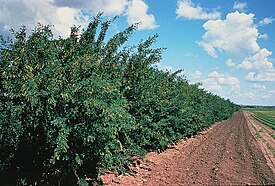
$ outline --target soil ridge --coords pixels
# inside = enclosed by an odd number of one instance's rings
[[[265,157],[257,140],[249,128],[248,120],[243,111],[235,113],[229,120],[216,123],[209,128],[198,135],[189,139],[180,141],[171,148],[162,153],[152,152],[147,155],[144,160],[131,166],[132,174],[118,175],[114,173],[107,173],[101,176],[104,185],[132,185],[137,186],[146,185],[150,186],[157,185],[242,185],[270,185],[275,184],[275,173],[268,165]]]

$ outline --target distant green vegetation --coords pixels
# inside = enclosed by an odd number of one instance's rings
[[[92,183],[84,178],[96,178],[99,173],[105,170],[125,171],[133,156],[142,156],[149,151],[166,148],[168,144],[173,143],[182,138],[194,135],[215,122],[229,118],[236,111],[240,109],[238,105],[199,88],[199,84],[189,84],[185,77],[179,71],[174,73],[164,72],[152,66],[161,60],[163,48],[152,49],[151,45],[156,41],[156,35],[134,46],[127,46],[128,39],[136,29],[134,25],[116,34],[106,41],[105,36],[112,21],[103,22],[98,15],[89,25],[86,31],[80,34],[78,28],[73,27],[68,38],[54,39],[49,26],[38,25],[36,29],[27,37],[25,26],[10,39],[0,39],[0,176],[0,180],[7,178],[20,181],[22,185],[30,185],[42,179],[50,185],[87,185]],[[33,178],[29,173],[36,173]]]
[[[250,111],[254,112],[253,113],[253,117],[260,122],[268,126],[273,129],[275,129],[275,109],[251,109]]]
[[[275,111],[275,106],[241,106],[241,109],[244,110],[253,111],[253,110],[268,111]]]

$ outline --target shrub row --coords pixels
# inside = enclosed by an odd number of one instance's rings
[[[229,118],[240,107],[227,100],[223,99],[204,90],[199,88],[199,84],[189,84],[180,71],[174,73],[164,72],[152,66],[161,60],[162,48],[152,49],[151,45],[156,41],[156,35],[136,45],[130,47],[126,45],[129,38],[136,29],[134,25],[116,34],[106,41],[106,33],[112,21],[102,21],[98,14],[83,33],[79,34],[79,28],[73,27],[68,38],[55,39],[49,26],[38,25],[28,37],[24,26],[17,32],[13,32],[13,38],[7,39],[1,36],[0,53],[0,168],[2,181],[6,175],[13,176],[9,178],[17,180],[22,184],[30,184],[40,180],[50,184],[70,184],[88,185],[87,177],[95,177],[104,170],[115,170],[122,172],[127,169],[127,165],[133,156],[141,156],[150,150],[165,149],[167,145],[185,137],[191,136],[217,121]]]

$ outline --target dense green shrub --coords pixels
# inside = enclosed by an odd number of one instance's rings
[[[43,179],[45,183],[54,184],[63,183],[86,185],[85,177],[96,177],[101,171],[110,170],[124,171],[133,156],[141,156],[150,150],[165,149],[168,143],[172,143],[184,137],[193,135],[215,122],[230,117],[239,107],[231,102],[198,88],[199,85],[190,85],[184,76],[179,75],[180,71],[173,73],[163,72],[152,66],[161,60],[162,48],[150,49],[151,45],[155,42],[157,35],[131,47],[124,47],[129,37],[137,29],[134,25],[115,35],[106,41],[105,37],[111,21],[102,22],[98,15],[89,25],[86,31],[79,35],[79,28],[73,27],[70,36],[65,39],[54,39],[49,26],[38,25],[34,31],[27,37],[25,26],[19,32],[13,32],[14,39],[6,39],[1,38],[0,61],[0,163],[1,180],[7,175],[13,175],[11,179],[18,180],[22,183],[29,184]]]

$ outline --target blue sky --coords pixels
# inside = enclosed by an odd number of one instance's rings
[[[221,0],[217,1],[207,0],[109,0],[0,0],[0,34],[6,34],[10,28],[18,29],[25,24],[29,30],[33,29],[37,22],[56,25],[53,28],[54,35],[65,37],[69,35],[71,25],[80,25],[83,29],[97,12],[103,11],[106,18],[116,15],[121,16],[112,26],[111,33],[123,29],[129,25],[141,21],[140,27],[130,41],[137,42],[155,34],[159,34],[158,42],[153,47],[166,47],[167,49],[163,54],[163,59],[157,67],[164,70],[174,71],[180,69],[184,69],[184,73],[191,83],[200,82],[204,84],[200,87],[220,96],[230,99],[236,103],[241,104],[275,105],[275,0],[236,1],[232,0]]]

